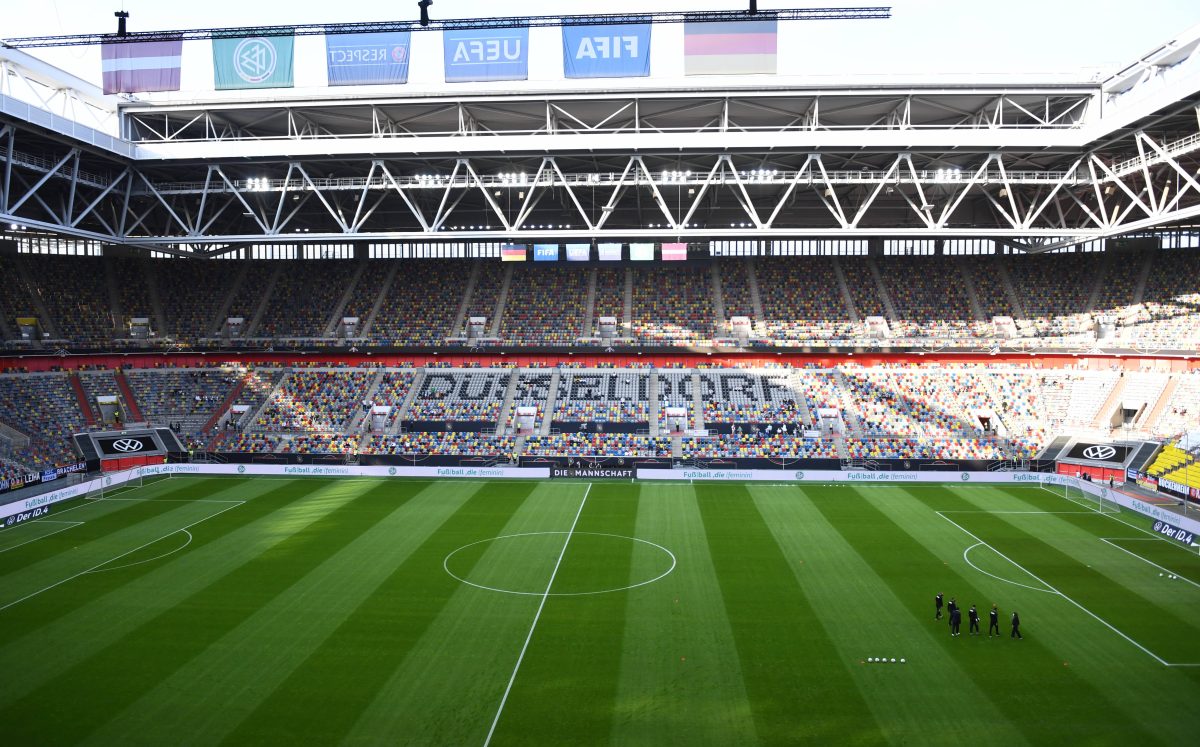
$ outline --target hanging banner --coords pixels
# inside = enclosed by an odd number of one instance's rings
[[[227,90],[293,87],[294,66],[293,62],[294,36],[274,36],[270,37],[248,37],[216,38],[212,40],[215,86],[216,90]]]
[[[509,29],[471,29],[443,31],[445,82],[524,80],[528,79],[528,28],[513,28]]]
[[[651,24],[583,26],[563,26],[562,31],[565,78],[644,77],[650,75],[650,50]]]
[[[654,257],[654,244],[650,243],[630,243],[630,260],[635,261],[653,261]]]
[[[590,258],[590,244],[566,244],[566,250],[567,260],[571,262],[587,262]]]
[[[399,84],[407,83],[410,54],[410,31],[352,34],[327,34],[325,38],[328,79],[328,86]]]
[[[164,91],[180,91],[182,37],[158,41],[127,43],[102,43],[102,83],[104,94]]]
[[[756,74],[775,74],[777,62],[777,22],[773,20],[757,21],[703,22],[686,22],[684,50],[685,75]]]
[[[618,243],[602,243],[598,245],[599,261],[620,261],[622,253],[622,245]]]
[[[685,243],[664,243],[662,246],[662,261],[685,261],[687,258],[687,249],[688,245]]]
[[[559,257],[559,248],[557,244],[534,244],[534,262],[554,261],[558,261]]]
[[[523,262],[527,260],[527,245],[505,244],[501,246],[501,259],[505,262]]]

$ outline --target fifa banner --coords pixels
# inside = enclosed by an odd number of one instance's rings
[[[290,36],[216,38],[212,40],[215,86],[217,90],[277,88],[293,88],[294,63],[293,65],[294,37]]]
[[[407,83],[410,55],[410,31],[352,34],[326,34],[326,49],[328,86],[399,84]]]
[[[528,80],[528,27],[524,28],[444,30],[443,34],[445,77],[446,82]]]
[[[635,261],[653,261],[654,257],[654,244],[650,243],[630,243],[630,260]]]
[[[182,36],[158,41],[117,43],[108,41],[102,44],[102,82],[104,94],[167,91],[179,91],[180,87]]]
[[[567,261],[574,262],[586,262],[590,260],[590,244],[566,244],[566,251]]]
[[[618,243],[602,243],[598,245],[598,256],[600,261],[620,261],[622,257],[622,245]]]
[[[688,245],[685,243],[664,243],[662,246],[662,261],[685,261],[687,258],[687,249]]]
[[[503,262],[525,262],[527,259],[527,246],[522,244],[503,244],[501,247],[501,258]]]
[[[650,72],[650,50],[651,24],[583,26],[563,26],[562,32],[565,78],[647,77]]]
[[[708,22],[685,22],[684,63],[686,75],[759,74],[775,74],[777,65],[777,20],[757,20],[753,21]]]
[[[534,244],[534,262],[559,261],[559,248],[557,244]]]

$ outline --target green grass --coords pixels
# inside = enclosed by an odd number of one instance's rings
[[[415,744],[493,745],[1096,744],[1180,744],[1200,729],[1200,563],[1197,553],[1146,533],[1151,521],[1130,513],[1102,516],[1037,487],[820,486],[211,478],[187,477],[154,482],[106,500],[57,505],[47,519],[0,530],[0,738],[6,744]],[[953,637],[932,613],[938,591],[980,608],[985,635]],[[987,638],[986,609],[1001,607],[1003,636]],[[1019,609],[1025,640],[1010,640],[1008,618]],[[870,664],[870,657],[905,658],[907,663]]]

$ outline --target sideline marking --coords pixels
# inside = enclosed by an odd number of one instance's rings
[[[551,588],[586,501],[593,483],[589,483],[558,557],[526,638],[522,647],[514,668],[506,687],[495,716],[484,742],[484,747],[489,745],[499,721],[533,634],[550,593]]]
[[[1168,662],[1121,631],[1117,628],[1082,605],[1001,552],[947,516],[941,511],[936,511],[935,513],[981,544],[986,546],[998,555],[1020,569],[1058,595],[1090,616],[1163,665],[1168,666]]]
[[[1175,576],[1200,589],[1200,583],[1191,580],[1180,575],[1176,572],[1159,565],[1142,556],[1122,547],[1111,540],[1149,541],[1142,538],[1106,538],[1100,537],[1101,541],[1134,557],[1160,570]]]
[[[54,531],[25,541],[7,548],[0,549],[0,553],[6,552],[45,538],[82,524],[86,522],[49,521],[45,523],[51,523],[64,524],[68,525]],[[31,524],[39,520],[34,520]]]
[[[551,593],[549,596],[576,596],[595,595],[630,590],[653,583],[669,575],[677,566],[677,558],[670,550],[663,546],[645,539],[608,533],[588,532],[577,532],[577,534],[584,535],[619,538],[648,545],[658,549],[667,554],[671,560],[670,567],[662,573],[650,579],[631,585],[593,591]],[[462,550],[477,545],[504,539],[529,536],[557,535],[568,534],[561,531],[547,531],[545,532],[532,532],[503,535],[470,543],[452,551],[443,559],[443,567],[446,573],[462,583],[479,589],[509,594],[527,596],[539,596],[540,592],[519,591],[483,585],[469,581],[457,575],[448,568],[449,559]]]
[[[222,509],[211,515],[205,517],[136,547],[78,573],[68,577],[11,602],[0,606],[0,612],[70,581],[100,568],[109,563],[129,555],[181,531],[187,530],[196,525],[213,518],[242,504],[240,503]]]

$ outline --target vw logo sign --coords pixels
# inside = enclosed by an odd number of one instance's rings
[[[135,452],[143,450],[144,446],[143,442],[137,439],[123,438],[113,442],[112,446],[117,451],[126,453]]]
[[[261,38],[248,38],[238,44],[233,55],[233,63],[234,69],[238,76],[248,83],[260,83],[271,77],[275,71],[277,60],[275,47],[268,40]]]
[[[236,471],[240,474],[245,472],[245,466],[243,465],[239,465]]]
[[[1161,531],[1163,524],[1162,520],[1156,520],[1153,526],[1153,531],[1157,532]]]
[[[1111,446],[1105,445],[1092,445],[1084,449],[1083,454],[1086,458],[1094,460],[1105,461],[1109,460],[1117,454],[1116,449]]]

